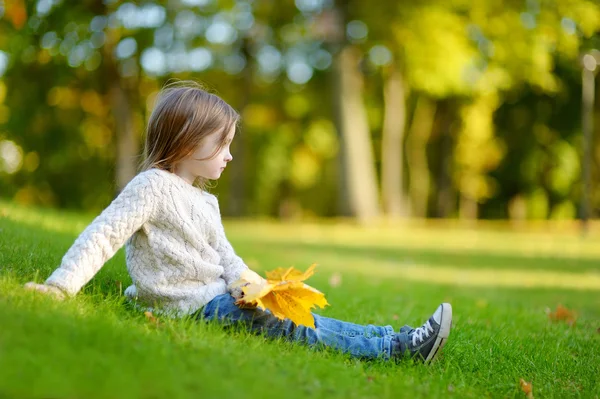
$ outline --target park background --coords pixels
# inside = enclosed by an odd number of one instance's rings
[[[599,139],[592,133],[584,141],[582,73],[595,70],[600,46],[600,7],[593,1],[418,1],[397,3],[320,0],[270,1],[183,0],[162,2],[84,1],[73,3],[49,0],[30,2],[16,0],[4,3],[0,28],[0,196],[22,204],[96,211],[102,209],[136,172],[139,165],[144,129],[156,92],[171,79],[194,79],[232,104],[244,118],[232,152],[236,159],[213,191],[219,195],[224,215],[299,218],[349,216],[364,220],[379,218],[530,219],[573,219],[582,215],[585,195],[589,191],[589,213],[600,206],[600,191],[596,184],[585,190],[583,174],[589,165],[591,181],[598,180]],[[591,98],[589,120],[599,120],[600,105]],[[584,157],[584,143],[589,143],[590,157]]]
[[[423,0],[403,1],[311,0],[179,0],[130,2],[117,0],[0,0],[0,397],[36,398],[291,397],[331,398],[464,397],[597,397],[600,393],[600,225],[596,221],[600,207],[600,101],[595,100],[600,59],[600,3],[592,0]],[[75,297],[60,303],[22,289],[26,281],[44,282],[77,236],[138,171],[146,121],[158,90],[170,81],[190,79],[201,83],[238,109],[243,119],[232,148],[234,160],[210,190],[219,197],[227,234],[238,254],[258,273],[293,265],[302,270],[317,262],[317,273],[307,282],[325,293],[330,305],[318,313],[363,324],[420,325],[442,301],[454,304],[453,330],[439,361],[427,368],[412,363],[360,362],[334,352],[314,352],[300,346],[202,324],[146,316],[130,309],[121,292],[130,284],[122,250]]]

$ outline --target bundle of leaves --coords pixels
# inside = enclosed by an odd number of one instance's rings
[[[234,285],[242,288],[243,295],[236,303],[242,306],[256,306],[269,311],[279,319],[289,319],[295,324],[315,328],[314,318],[310,310],[317,306],[322,308],[328,304],[324,294],[303,282],[314,274],[315,264],[313,264],[303,273],[293,267],[276,269],[266,273],[267,278],[263,279],[255,273],[249,270],[243,273],[240,279]]]

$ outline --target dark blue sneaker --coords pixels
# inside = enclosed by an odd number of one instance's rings
[[[434,360],[446,342],[451,328],[452,320],[452,306],[448,303],[442,303],[436,310],[434,314],[420,327],[409,332],[408,339],[409,337],[408,348],[412,357],[421,358],[426,364]]]

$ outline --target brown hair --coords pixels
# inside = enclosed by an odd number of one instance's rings
[[[147,124],[144,152],[144,160],[141,166],[141,171],[156,168],[172,172],[177,163],[193,153],[207,136],[217,132],[221,133],[219,145],[215,151],[208,159],[216,155],[225,144],[228,135],[232,128],[237,125],[240,116],[234,109],[217,95],[207,92],[198,83],[191,81],[179,81],[165,86],[158,95],[155,105]],[[200,182],[201,187],[207,182]]]

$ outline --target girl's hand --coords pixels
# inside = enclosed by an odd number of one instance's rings
[[[231,295],[235,300],[238,305],[242,305],[248,307],[256,307],[253,305],[243,304],[244,293],[243,292],[243,288],[252,285],[266,285],[268,281],[257,273],[247,268],[241,275],[239,280],[231,284],[228,288]]]
[[[59,288],[49,285],[42,284],[38,284],[33,282],[29,282],[24,285],[24,289],[38,291],[50,296],[58,300],[63,300],[67,296]]]

